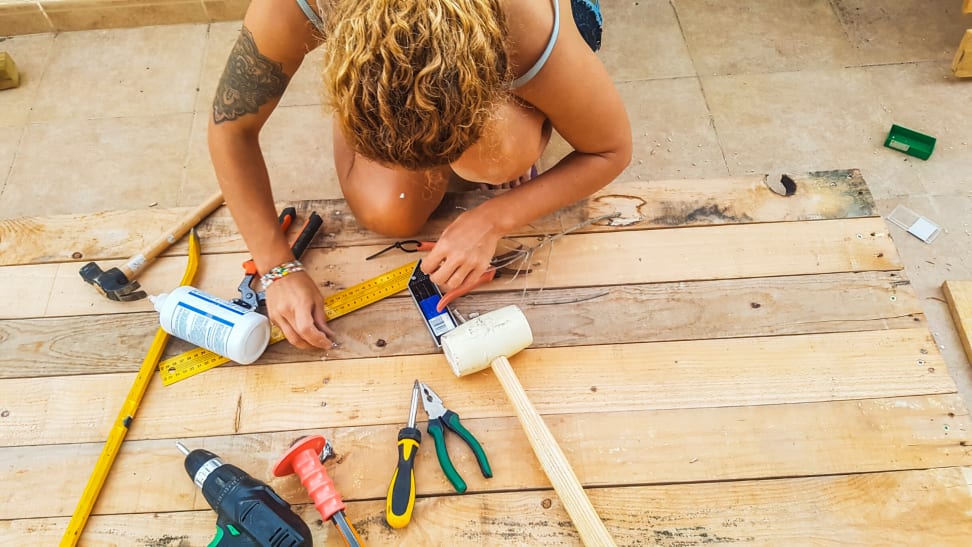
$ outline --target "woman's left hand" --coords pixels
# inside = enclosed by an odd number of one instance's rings
[[[463,213],[444,230],[433,249],[422,262],[422,271],[430,275],[430,279],[448,292],[457,288],[467,282],[479,278],[488,268],[502,234],[497,230],[495,224],[477,208]]]

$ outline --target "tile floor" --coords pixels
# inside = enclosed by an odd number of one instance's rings
[[[741,0],[601,0],[606,22],[602,58],[619,85],[634,126],[635,157],[619,181],[636,179],[701,178],[766,172],[861,168],[884,215],[902,203],[940,223],[947,232],[930,246],[898,230],[893,234],[955,380],[972,408],[972,367],[965,361],[939,288],[945,279],[972,279],[972,81],[951,78],[950,59],[965,29],[972,27],[972,15],[960,14],[961,0],[803,0],[796,2]],[[0,218],[132,208],[196,205],[216,187],[204,137],[208,106],[240,23],[233,22],[14,36],[0,42],[21,67],[22,87],[0,92]],[[261,137],[278,199],[340,198],[330,157],[330,125],[322,115],[315,67],[321,60],[318,52],[308,58]],[[939,137],[937,150],[927,163],[885,148],[881,144],[892,122]],[[555,139],[547,157],[558,158],[566,146]]]

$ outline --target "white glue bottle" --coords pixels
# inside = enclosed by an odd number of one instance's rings
[[[270,335],[270,324],[267,317],[257,312],[221,299],[189,286],[179,286],[171,292],[149,297],[160,314],[160,323],[163,330],[176,337],[188,341],[241,364],[250,364],[259,358],[268,346]]]

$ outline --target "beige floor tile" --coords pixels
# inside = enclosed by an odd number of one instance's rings
[[[52,55],[30,117],[32,122],[107,117],[158,115],[192,112],[199,76],[202,51],[205,43],[206,25],[178,25],[62,33],[55,38]]]
[[[931,157],[925,161],[898,152],[899,161],[907,160],[922,184],[924,192],[931,194],[951,194],[972,189],[972,123],[968,122],[972,110],[972,88],[967,81],[956,80],[951,75],[948,61],[930,62],[870,67],[866,68],[876,88],[882,108],[886,110],[894,123],[935,137],[936,147]]]
[[[0,43],[0,50],[8,53],[16,64],[20,75],[20,87],[0,91],[0,127],[21,126],[26,123],[30,109],[36,97],[45,68],[48,62],[54,39],[54,34],[33,34],[35,35],[13,36]]]
[[[951,59],[966,28],[972,27],[972,16],[961,14],[961,2],[957,0],[929,0],[913,1],[891,0],[832,0],[837,13],[852,42],[856,47],[862,64],[879,64]]]
[[[958,205],[972,206],[972,197],[956,195],[952,196],[906,196],[877,200],[876,204],[879,212],[886,218],[897,206],[902,205],[938,224],[943,228],[942,234],[930,244],[921,240],[889,222],[889,229],[895,244],[906,266],[907,274],[918,295],[923,298],[939,295],[941,284],[948,279],[972,279],[972,226],[967,212],[964,221],[955,214],[954,205],[946,202],[954,202]],[[943,205],[947,212],[942,212]]]
[[[230,52],[238,37],[242,26],[241,21],[230,21],[232,22],[212,23],[209,27],[200,73],[195,103],[195,112],[209,111],[212,103],[219,80],[222,74]]]
[[[273,184],[275,198],[285,200],[329,199],[342,197],[337,180],[333,159],[333,148],[331,120],[323,114],[319,105],[278,107],[261,133],[261,143]]]
[[[293,106],[318,105],[322,103],[323,92],[322,73],[324,48],[320,47],[308,53],[300,67],[293,77],[280,102],[280,106]]]
[[[671,3],[666,0],[603,0],[601,4],[604,26],[602,47],[598,54],[615,81],[695,76],[695,70]]]
[[[937,247],[939,256],[946,258],[945,279],[972,279],[972,188],[968,188],[964,193],[929,196],[935,211],[929,214],[930,219],[941,225],[944,231],[943,235],[932,244]]]
[[[0,201],[3,201],[3,189],[16,154],[21,137],[25,129],[21,125],[16,127],[0,127]]]
[[[636,180],[718,177],[728,174],[708,110],[701,92],[697,78],[662,79],[619,83],[618,88],[624,102],[632,126],[633,156],[631,164],[616,180]],[[571,150],[570,146],[555,134],[540,163],[543,169],[547,169]]]
[[[192,124],[186,156],[184,174],[177,202],[179,206],[190,206],[200,203],[219,188],[208,150],[207,133],[209,115],[208,109],[194,114],[192,120]]]
[[[876,198],[924,192],[906,156],[883,147],[883,140],[890,125],[890,115],[881,108],[868,74],[860,68],[768,74],[703,77],[703,85],[730,171],[734,174],[860,168]]]
[[[967,408],[972,408],[972,366],[965,354],[958,333],[946,302],[943,296],[923,299],[921,305],[927,319],[929,330],[938,345],[939,350],[945,360],[950,375],[955,382],[959,394]]]
[[[242,25],[240,21],[211,24],[200,77],[199,90],[195,104],[196,111],[200,112],[209,109],[229,55],[238,37]],[[320,68],[322,64],[323,49],[319,48],[309,53],[288,86],[279,106],[293,106],[321,104],[321,83]]]
[[[841,67],[855,64],[857,58],[828,0],[805,0],[798,2],[735,0],[678,0],[675,4],[679,19],[699,75],[717,75],[772,72]]]
[[[273,113],[261,133],[261,146],[272,182],[275,200],[335,199],[342,197],[334,170],[330,119],[324,116],[319,105],[285,107],[280,105]],[[186,171],[186,180],[180,205],[190,205],[198,202],[210,194],[217,184],[207,146],[206,135],[208,117],[199,114],[194,122]]]
[[[155,202],[162,207],[176,207],[183,174],[183,166],[192,114],[178,114],[165,116],[68,121],[28,125],[0,202],[0,217],[85,213],[111,209],[129,209],[146,207]]]

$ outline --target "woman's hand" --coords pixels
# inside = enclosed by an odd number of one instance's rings
[[[268,316],[273,324],[278,326],[291,344],[301,349],[309,349],[313,348],[328,349],[334,347],[334,333],[327,325],[321,293],[313,279],[305,272],[295,272],[274,281],[265,291]]]
[[[444,230],[433,249],[422,262],[422,271],[430,275],[431,280],[448,291],[453,290],[467,282],[477,279],[487,270],[495,252],[497,245],[503,234],[499,232],[489,217],[481,212],[481,207],[463,213]]]

